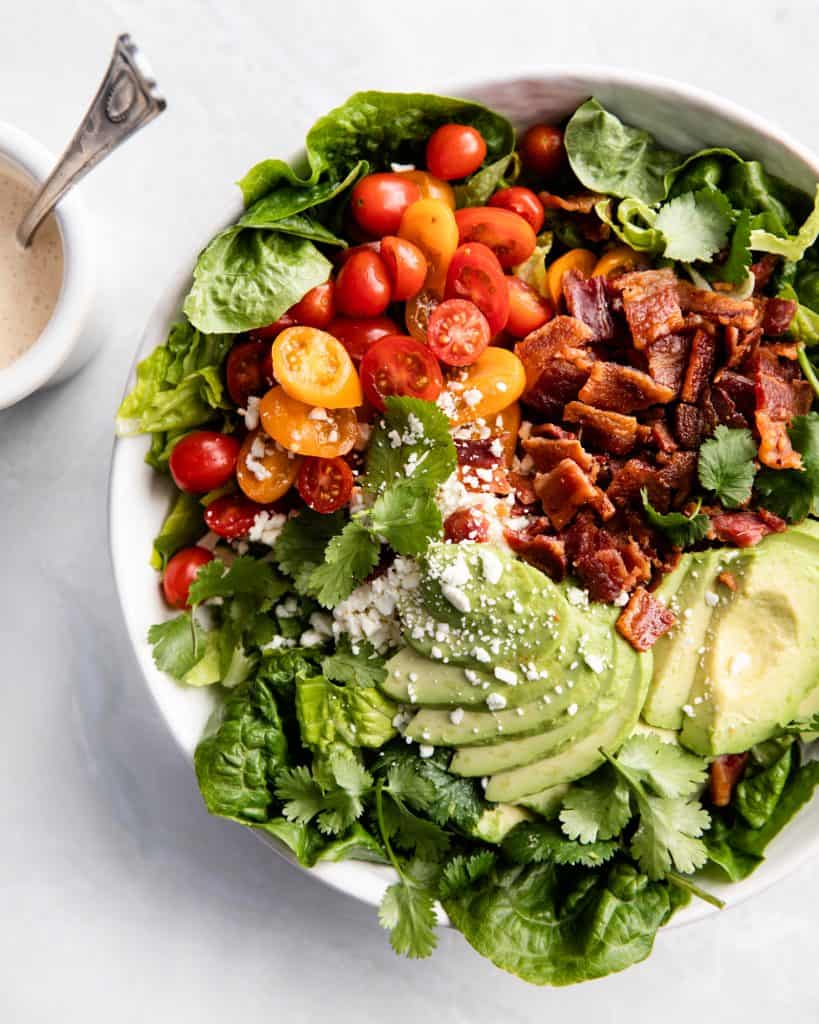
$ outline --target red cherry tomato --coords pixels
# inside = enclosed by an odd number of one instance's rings
[[[558,128],[545,124],[536,124],[527,130],[519,144],[519,150],[522,161],[526,169],[541,176],[552,177],[561,167],[565,158],[563,134]]]
[[[438,128],[428,140],[426,148],[426,166],[433,175],[446,181],[467,177],[478,169],[486,156],[487,148],[485,140],[476,129],[466,125],[446,124]]]
[[[428,333],[428,344],[433,353],[445,364],[453,366],[464,366],[473,364],[488,346],[491,338],[491,331],[486,318],[474,303],[463,299],[448,299],[436,307],[429,320]]]
[[[371,235],[379,237],[396,233],[404,210],[412,203],[421,198],[421,191],[417,184],[395,173],[373,173],[362,178],[352,189],[350,204],[350,209],[357,224]]]
[[[251,337],[266,340],[274,338],[285,329],[292,326],[308,326],[323,330],[332,319],[335,313],[334,290],[334,282],[330,280],[309,290],[302,299],[288,310],[272,324],[251,331]]]
[[[380,411],[385,411],[384,399],[391,395],[403,395],[434,401],[443,390],[444,382],[440,367],[429,348],[412,338],[401,335],[383,337],[369,349],[362,360],[360,371],[361,381],[365,396],[368,402]]]
[[[229,395],[238,408],[246,408],[248,397],[262,395],[274,382],[272,366],[271,347],[269,343],[261,340],[247,340],[235,344],[228,355],[226,366],[226,378]]]
[[[304,460],[297,479],[296,486],[299,493],[308,506],[319,513],[326,514],[333,512],[348,504],[352,491],[354,479],[351,467],[344,458],[317,458],[309,457]]]
[[[391,279],[393,301],[405,301],[418,293],[422,288],[427,274],[428,266],[426,258],[421,250],[412,242],[396,236],[386,236],[381,241],[380,254]]]
[[[399,328],[391,319],[382,316],[368,319],[335,318],[327,327],[327,332],[332,335],[343,344],[354,362],[358,363],[373,343],[380,338],[390,334],[399,334]]]
[[[258,513],[264,510],[264,506],[257,503],[242,495],[226,495],[212,501],[204,511],[204,521],[210,530],[220,536],[227,539],[233,539],[246,536],[250,530]]]
[[[232,479],[235,473],[240,444],[235,437],[212,431],[203,430],[186,435],[177,442],[170,455],[169,467],[175,482],[180,489],[192,493],[203,493],[223,486]]]
[[[168,604],[175,608],[181,609],[187,607],[190,587],[201,567],[214,559],[213,553],[201,547],[194,546],[181,549],[168,561],[162,580],[162,586],[165,598]]]
[[[479,243],[469,243],[458,248],[453,257],[448,270],[445,291],[445,299],[466,299],[474,303],[487,319],[491,336],[504,328],[509,312],[509,302],[507,280],[495,254],[486,246]]]
[[[336,282],[336,302],[339,313],[352,317],[377,317],[385,311],[391,300],[391,289],[389,275],[385,265],[379,254],[367,249],[360,249],[352,254],[340,269]]]
[[[518,186],[514,186],[497,191],[488,201],[490,206],[509,210],[517,214],[529,223],[536,234],[540,231],[543,226],[545,218],[545,211],[543,205],[535,193],[530,189]]]
[[[516,338],[522,338],[543,325],[552,318],[554,311],[550,303],[542,298],[533,288],[516,277],[512,276],[507,279],[510,304],[509,316],[506,325],[506,331]]]
[[[501,266],[505,269],[509,269],[525,261],[532,253],[536,246],[536,235],[530,224],[516,213],[503,209],[488,207],[471,207],[456,211],[455,217],[458,227],[460,244],[471,242],[479,242],[489,247],[495,254]]]
[[[468,540],[479,542],[487,542],[489,538],[489,523],[486,517],[479,511],[467,508],[457,510],[448,516],[444,523],[444,539],[452,543]]]

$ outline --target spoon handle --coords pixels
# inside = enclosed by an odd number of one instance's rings
[[[138,49],[128,34],[117,37],[111,62],[95,96],[80,125],[53,171],[43,184],[17,230],[17,241],[26,248],[38,227],[68,190],[90,170],[129,137],[166,109],[166,101],[156,92],[156,83]]]

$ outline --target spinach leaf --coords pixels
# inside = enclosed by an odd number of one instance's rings
[[[753,775],[746,775],[737,786],[733,797],[734,807],[751,828],[762,828],[771,816],[779,801],[790,773],[792,762],[792,751],[789,746],[780,757],[767,767]]]
[[[207,531],[203,521],[203,508],[198,498],[186,492],[179,491],[171,508],[163,523],[159,533],[154,541],[151,559],[151,566],[158,571],[164,569],[167,562],[178,550],[193,543]]]
[[[255,213],[252,209],[240,219],[239,224],[244,227],[271,228],[282,233],[309,240],[318,244],[347,248],[347,242],[333,233],[330,229],[313,217],[304,213],[297,213],[277,221],[268,222],[261,213]]]
[[[291,169],[281,161],[272,160],[256,165],[240,182],[247,208],[239,223],[257,227],[270,227],[274,225],[281,230],[281,222],[305,211],[320,207],[338,197],[368,171],[367,161],[357,161],[348,172],[339,177],[334,173],[319,182],[316,172],[304,182],[297,178],[293,181],[287,176],[278,176],[281,168]]]
[[[514,154],[509,154],[484,167],[475,173],[461,185],[455,187],[456,204],[459,209],[465,207],[485,205],[504,180],[508,169],[513,160]]]

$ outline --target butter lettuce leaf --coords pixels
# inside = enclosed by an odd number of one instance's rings
[[[783,237],[771,231],[757,228],[751,231],[750,242],[751,248],[756,251],[771,253],[782,256],[786,259],[795,262],[799,261],[819,237],[819,186],[817,186],[813,208],[795,235],[787,235]]]
[[[159,533],[154,540],[151,559],[152,568],[163,570],[167,562],[178,550],[195,542],[206,532],[203,517],[203,509],[198,497],[181,491],[176,496],[170,510],[163,523]]]

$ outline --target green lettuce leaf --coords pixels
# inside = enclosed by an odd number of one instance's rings
[[[379,748],[397,735],[393,723],[398,707],[375,688],[356,685],[339,685],[332,683],[323,676],[296,679],[296,709],[303,742],[314,750],[326,752],[339,743],[352,747]]]
[[[790,774],[792,763],[792,750],[789,746],[780,757],[771,764],[754,774],[746,774],[736,787],[733,798],[733,805],[740,816],[753,828],[762,828],[771,817],[781,797]]]
[[[796,234],[783,237],[766,230],[758,229],[751,231],[750,243],[752,250],[780,255],[789,260],[795,262],[801,259],[809,247],[813,245],[819,235],[819,185],[815,197],[812,211],[804,221]]]
[[[803,470],[772,470],[764,467],[757,475],[755,484],[762,506],[790,521],[798,521],[811,514],[819,514],[819,413],[811,412],[806,415],[794,417],[788,432],[794,448],[802,456]]]
[[[367,161],[357,161],[348,172],[339,177],[334,173],[319,181],[317,172],[305,179],[300,179],[288,165],[278,160],[269,160],[255,166],[240,182],[247,208],[239,223],[250,227],[269,228],[274,226],[282,231],[281,222],[287,220],[295,220],[298,214],[321,207],[340,196],[369,170]]]
[[[151,566],[158,571],[163,570],[167,562],[178,550],[192,544],[207,531],[203,520],[203,508],[198,498],[186,492],[179,491],[171,508],[163,523],[159,533],[154,540],[151,558]]]

